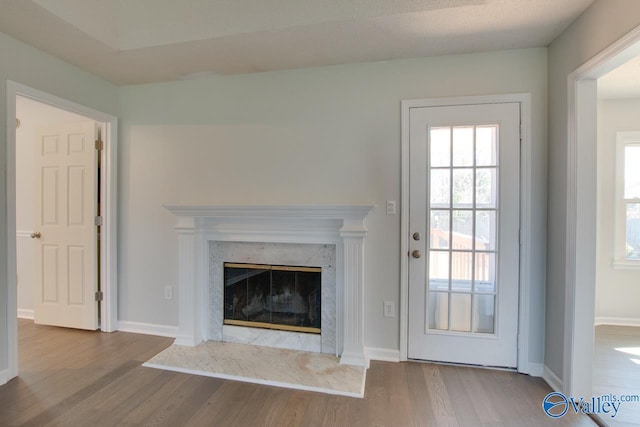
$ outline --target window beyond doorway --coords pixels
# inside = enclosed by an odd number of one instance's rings
[[[616,189],[615,212],[615,240],[614,267],[619,268],[640,268],[640,130],[631,132],[617,132],[616,137]]]

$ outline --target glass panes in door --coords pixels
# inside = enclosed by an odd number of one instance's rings
[[[498,193],[498,125],[430,127],[429,131],[428,150],[428,162],[429,196],[427,221],[429,225],[428,300],[428,329],[435,330],[479,334],[495,334],[496,299],[498,288],[496,281],[497,261]]]

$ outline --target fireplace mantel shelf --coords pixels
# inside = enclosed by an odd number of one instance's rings
[[[315,205],[164,205],[165,208],[178,217],[201,218],[233,218],[240,219],[255,218],[320,219],[335,219],[363,221],[366,216],[374,209],[376,205],[366,204],[355,204],[351,205],[335,204],[319,204]]]
[[[307,205],[164,205],[166,209],[176,216],[178,220],[175,229],[179,236],[179,280],[180,322],[176,345],[197,345],[205,339],[201,326],[208,313],[202,301],[203,291],[207,286],[204,273],[207,260],[206,241],[282,242],[297,243],[326,243],[339,245],[341,255],[338,261],[337,282],[341,290],[337,296],[340,349],[342,364],[369,366],[364,349],[364,273],[365,269],[364,242],[367,232],[364,221],[376,205],[368,204],[311,204]]]

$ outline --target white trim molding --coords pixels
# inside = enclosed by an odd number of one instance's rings
[[[521,178],[520,199],[520,265],[519,288],[518,339],[518,372],[529,374],[532,365],[529,360],[530,348],[530,310],[532,286],[543,287],[544,283],[532,283],[533,222],[532,181],[532,163],[533,152],[531,124],[532,110],[530,93],[515,93],[511,94],[407,100],[403,100],[401,107],[401,217],[401,256],[400,299],[400,361],[407,361],[408,338],[409,264],[409,169],[409,112],[411,108],[501,103],[520,103],[521,137],[521,147],[520,172]],[[542,348],[543,342],[538,344]]]
[[[153,324],[147,323],[122,320],[118,322],[118,331],[123,332],[142,334],[175,338],[178,332],[178,327],[174,326]]]
[[[18,308],[17,311],[17,317],[21,319],[33,320],[34,318],[34,310],[32,309],[22,309]]]
[[[32,231],[26,230],[17,230],[16,233],[16,237],[19,238],[31,238],[31,235]]]
[[[600,316],[595,318],[595,326],[604,326],[602,325],[619,326],[640,327],[640,319],[636,318],[611,317],[604,317]]]
[[[369,359],[372,360],[382,361],[389,362],[400,362],[400,353],[398,349],[375,348],[371,347],[366,347],[366,352]]]
[[[179,251],[179,325],[175,345],[195,346],[207,339],[206,326],[209,315],[208,272],[208,241],[282,243],[336,244],[336,352],[341,356],[340,363],[368,367],[368,360],[364,345],[365,326],[364,321],[365,260],[364,245],[367,230],[363,222],[375,205],[364,205],[341,205],[217,206],[169,205],[164,207],[177,217],[177,223],[174,229],[178,233]]]
[[[545,365],[543,367],[542,377],[553,390],[557,392],[563,392],[564,388],[562,380],[550,369]]]
[[[615,260],[611,263],[611,267],[615,270],[627,270],[636,271],[640,270],[640,261],[633,261]]]
[[[11,378],[9,374],[9,370],[7,369],[0,371],[0,386],[1,386],[7,383]]]

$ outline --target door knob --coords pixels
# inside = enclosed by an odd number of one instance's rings
[[[41,237],[41,233],[39,232],[35,232],[31,233],[30,237],[33,239],[39,239]]]
[[[421,252],[418,250],[414,250],[414,252],[413,250],[411,254],[412,256],[412,257],[417,259],[421,257]]]

